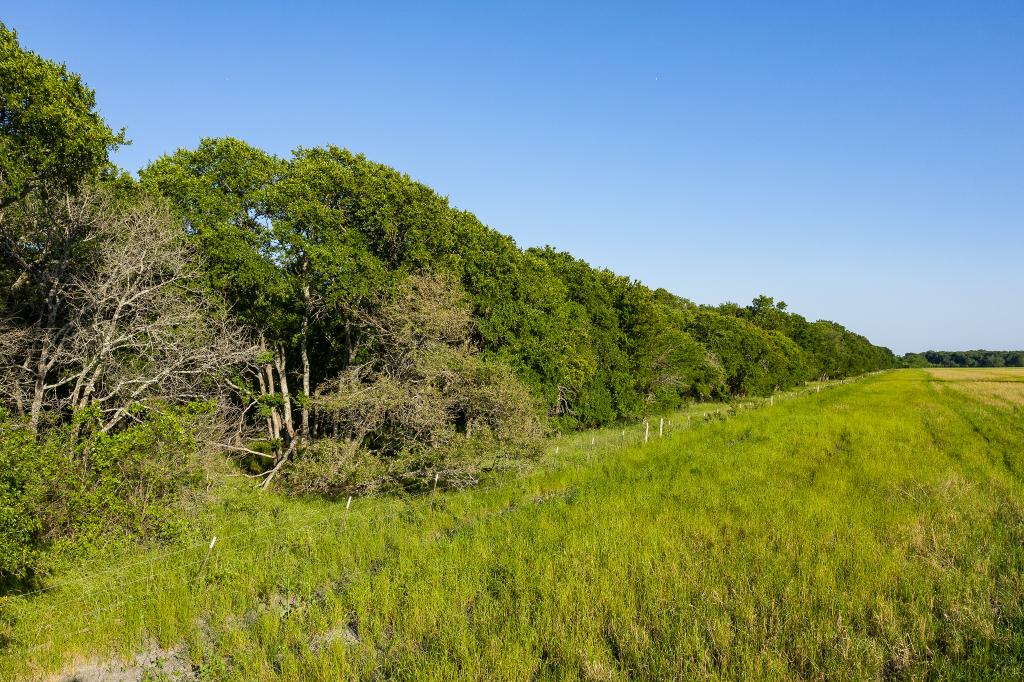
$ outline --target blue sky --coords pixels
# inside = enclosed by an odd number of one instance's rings
[[[550,244],[604,267],[704,303],[747,302],[761,292],[774,296],[808,317],[833,319],[896,350],[1024,347],[1024,7],[1022,2],[594,3],[444,3],[56,3],[9,3],[0,15],[30,49],[68,64],[96,88],[103,116],[134,140],[116,158],[129,171],[204,136],[234,135],[283,156],[299,145],[338,144],[403,170],[526,246]]]

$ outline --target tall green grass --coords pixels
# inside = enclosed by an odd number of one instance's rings
[[[938,391],[924,371],[899,371],[765,405],[704,417],[705,407],[674,416],[662,439],[655,418],[644,446],[641,428],[613,429],[551,441],[544,464],[523,475],[464,492],[355,501],[347,513],[343,504],[258,495],[242,485],[225,495],[211,518],[197,519],[196,544],[116,560],[106,569],[92,565],[54,579],[55,588],[5,604],[7,623],[0,674],[25,679],[158,647],[176,650],[202,679],[327,680],[390,677],[406,679],[723,679],[1014,678],[1024,673],[1024,411],[985,405],[953,391]],[[209,534],[220,536],[209,552]]]

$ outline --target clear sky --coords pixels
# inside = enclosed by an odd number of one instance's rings
[[[95,88],[103,115],[135,142],[116,156],[129,171],[204,136],[232,135],[284,156],[294,147],[336,143],[403,170],[526,246],[550,244],[592,262],[703,303],[747,302],[759,293],[773,295],[808,317],[833,319],[900,353],[914,349],[1024,348],[1024,2],[885,2],[523,3],[263,3],[33,2],[5,3],[0,19],[19,32],[24,45],[48,57],[65,61]]]

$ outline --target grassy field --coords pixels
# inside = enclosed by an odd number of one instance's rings
[[[1024,407],[1013,397],[1024,385],[1019,372],[903,370],[777,399],[770,404],[705,416],[706,406],[673,416],[663,438],[654,420],[645,446],[641,427],[606,430],[551,442],[545,462],[531,471],[469,491],[343,503],[299,501],[234,488],[210,518],[196,519],[196,543],[115,560],[109,556],[53,581],[41,594],[7,600],[0,676],[31,679],[74,670],[84,679],[148,674],[151,679],[332,680],[351,678],[452,679],[748,679],[1021,678],[1024,666]]]

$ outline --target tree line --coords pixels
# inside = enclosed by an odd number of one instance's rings
[[[337,147],[302,149],[282,160],[234,139],[206,139],[196,149],[176,151],[141,171],[141,186],[171,202],[206,265],[209,281],[247,326],[260,330],[260,346],[267,349],[266,390],[286,396],[289,378],[307,396],[316,394],[321,384],[373,354],[372,331],[359,318],[376,305],[375,300],[413,274],[448,276],[470,307],[474,324],[472,343],[485,361],[505,363],[524,382],[540,409],[564,426],[595,426],[674,408],[688,400],[763,395],[823,376],[843,377],[894,365],[893,355],[831,321],[810,322],[763,295],[747,305],[700,306],[549,248],[520,250],[511,238],[483,225],[470,213],[453,208],[433,190],[388,167]],[[322,417],[311,404],[282,410],[284,426],[293,410],[307,433]],[[273,432],[274,438],[291,437],[287,428]]]
[[[283,159],[234,138],[211,138],[162,157],[132,177],[111,164],[110,153],[127,140],[97,114],[94,92],[70,69],[23,49],[14,32],[0,25],[0,473],[0,579],[26,579],[40,569],[44,549],[69,538],[89,540],[113,529],[129,537],[159,537],[180,531],[186,506],[202,504],[201,483],[229,467],[264,487],[327,495],[370,492],[437,478],[452,486],[472,484],[487,472],[520,466],[536,455],[543,432],[597,426],[674,409],[689,401],[764,395],[822,377],[840,378],[896,365],[894,354],[831,321],[809,321],[767,296],[746,305],[702,306],[547,247],[526,249],[403,173],[337,146],[301,148]]]
[[[907,353],[901,357],[901,365],[908,367],[980,367],[984,368],[997,367],[1024,367],[1024,351],[1005,351],[969,350],[967,351],[929,351],[918,353]]]

